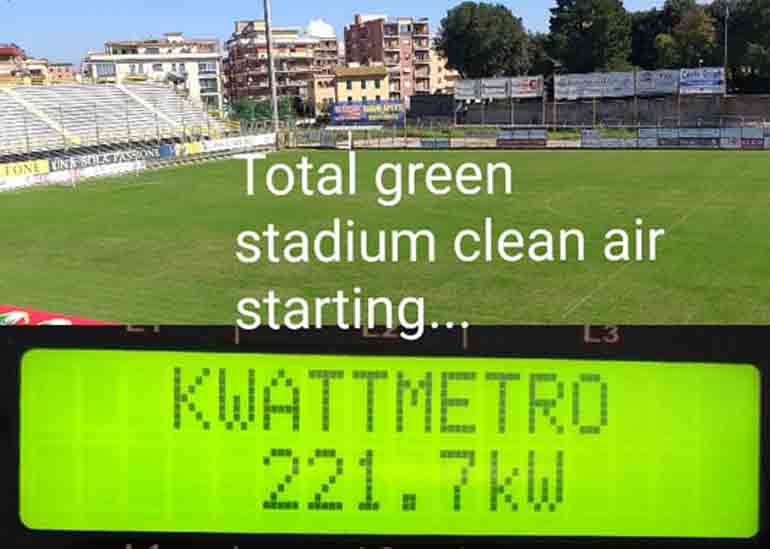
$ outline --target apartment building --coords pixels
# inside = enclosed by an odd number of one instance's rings
[[[49,63],[48,68],[48,78],[50,83],[55,84],[73,83],[79,81],[80,75],[72,63]]]
[[[399,17],[390,18],[382,15],[355,15],[353,23],[345,28],[345,53],[347,62],[363,65],[382,63],[387,68],[389,79],[388,98],[408,103],[408,98],[416,94],[431,94],[431,49],[430,26],[427,18]]]
[[[306,102],[319,106],[329,102],[333,97],[333,86],[334,70],[340,62],[337,38],[332,27],[320,20],[313,20],[304,31],[297,27],[272,28],[274,58],[278,91],[279,96],[299,97]],[[224,65],[227,97],[232,101],[241,98],[266,99],[270,94],[266,33],[264,20],[236,21],[235,31],[226,44],[227,56]]]
[[[222,67],[220,43],[214,39],[203,39],[185,38],[183,33],[165,33],[162,38],[156,39],[118,41],[105,43],[105,52],[89,52],[84,61],[84,78],[93,82],[123,83],[128,82],[163,82],[181,85],[191,100],[210,109],[220,110],[224,107],[221,81]]]
[[[460,79],[460,73],[456,70],[447,68],[447,61],[439,52],[436,47],[436,39],[434,38],[431,45],[430,58],[431,94],[453,95],[456,81]]]
[[[24,50],[15,44],[0,44],[0,85],[12,86],[15,85],[28,85],[32,84],[45,85],[49,83],[49,63],[47,59],[39,59],[29,58]]]

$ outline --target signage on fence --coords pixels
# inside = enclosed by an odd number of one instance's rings
[[[509,79],[510,93],[511,98],[535,98],[543,96],[543,76],[525,76],[523,77],[517,77]]]
[[[615,98],[626,97],[633,97],[635,93],[635,80],[633,72],[615,72],[601,74],[604,78],[604,90],[603,97]]]
[[[481,80],[481,99],[505,99],[510,97],[509,88],[509,79],[505,78],[494,78],[488,79]]]
[[[459,80],[455,82],[454,93],[455,100],[462,101],[469,101],[478,99],[481,97],[480,88],[480,80]]]
[[[447,149],[451,148],[451,143],[449,138],[445,137],[434,137],[430,138],[422,138],[420,141],[421,148],[432,149]]]
[[[764,149],[764,133],[763,128],[743,128],[742,133],[741,148],[751,150]]]
[[[576,100],[581,99],[589,99],[607,97],[634,97],[635,89],[634,72],[616,72],[614,73],[599,73],[556,75],[555,80],[555,89],[556,99]]]
[[[68,182],[72,180],[72,174],[68,171],[60,171],[58,172],[53,172],[29,175],[25,175],[0,179],[0,192],[21,189],[39,185],[62,183]]]
[[[669,95],[674,95],[678,93],[679,86],[680,70],[659,70],[657,71],[640,71],[636,73],[636,94],[640,96]]]
[[[601,131],[592,129],[585,129],[581,131],[581,148],[601,148],[602,144],[601,137]]]
[[[524,130],[505,130],[498,132],[496,143],[497,148],[514,149],[547,148],[547,130],[543,129],[526,129]]]
[[[333,107],[332,116],[332,122],[335,124],[347,124],[379,122],[399,122],[404,119],[404,115],[402,103],[398,100],[388,100],[372,103],[363,103],[359,102],[349,103],[335,103]]]
[[[24,176],[31,176],[45,174],[49,173],[50,169],[49,161],[45,159],[5,164],[0,164],[0,181],[6,178],[10,178]]]
[[[221,152],[233,150],[246,149],[256,147],[274,145],[276,135],[272,133],[260,135],[236,137],[212,140],[202,142],[204,152]]]
[[[680,74],[680,85],[680,95],[726,94],[726,81],[724,68],[720,67],[686,69],[681,69]]]
[[[64,158],[53,158],[50,162],[51,171],[69,170],[129,162],[139,160],[150,160],[160,158],[160,151],[158,147],[153,148],[113,151],[105,153],[84,155]]]
[[[736,127],[734,128],[722,128],[721,131],[720,147],[723,149],[736,150],[741,148],[741,143],[742,133],[741,128]]]

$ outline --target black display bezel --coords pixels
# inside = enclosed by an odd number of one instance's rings
[[[512,545],[532,545],[538,547],[587,544],[593,547],[669,546],[690,547],[733,547],[764,546],[769,542],[766,498],[768,427],[768,375],[770,371],[770,327],[573,327],[481,327],[468,330],[437,330],[414,344],[400,339],[397,334],[380,331],[364,333],[345,332],[331,329],[304,333],[263,331],[246,333],[230,328],[145,327],[141,328],[20,328],[0,329],[0,453],[0,538],[7,547],[123,547],[127,545],[173,547],[207,546],[222,547],[265,547],[276,544],[296,546],[403,547],[434,545],[460,547]],[[26,529],[19,519],[18,498],[19,426],[19,368],[23,354],[33,348],[167,350],[261,353],[427,356],[591,359],[638,361],[686,362],[752,364],[761,371],[762,407],[760,533],[750,540],[683,538],[505,537],[314,535],[249,535],[38,532]]]

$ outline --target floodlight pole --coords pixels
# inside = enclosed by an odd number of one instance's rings
[[[279,130],[279,120],[278,99],[275,66],[273,54],[272,26],[271,9],[271,0],[264,0],[264,12],[267,50],[269,79],[270,83],[273,120],[273,130],[277,133]]]
[[[724,60],[725,78],[727,78],[728,58],[728,46],[729,24],[730,12],[729,3],[725,3],[725,17],[724,40]]]

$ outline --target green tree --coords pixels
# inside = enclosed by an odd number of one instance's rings
[[[544,75],[551,74],[554,69],[554,62],[547,51],[549,36],[545,33],[530,33],[529,38],[529,59],[530,63],[529,74],[534,75]]]
[[[632,45],[631,62],[633,66],[648,70],[655,69],[658,65],[658,51],[656,45],[656,40],[659,35],[666,34],[671,30],[666,28],[662,10],[653,9],[632,13]]]
[[[720,49],[724,47],[724,20],[727,4],[730,8],[729,27],[729,52],[728,71],[730,87],[739,91],[755,93],[770,93],[770,3],[764,0],[718,0],[712,4],[710,11],[717,24]]]
[[[585,72],[615,70],[622,70],[630,67],[631,45],[631,17],[624,7],[622,0],[556,0],[556,7],[551,8],[549,54],[569,72]]]
[[[507,75],[512,76],[526,74],[530,66],[528,43],[528,36],[521,19],[517,17],[505,6],[498,4],[464,2],[450,10],[441,22],[437,47],[439,51],[447,60],[447,66],[451,69],[457,69],[463,78],[476,78]]]
[[[250,122],[259,121],[267,121],[272,119],[272,110],[271,101],[267,99],[242,98],[232,102],[230,106],[230,119]],[[278,98],[279,116],[281,120],[290,120],[296,116],[295,98],[282,96]]]
[[[678,52],[679,62],[685,67],[695,67],[702,63],[710,65],[715,62],[716,40],[715,21],[702,6],[697,6],[682,15],[679,21],[672,30],[672,35]]]
[[[656,62],[656,68],[663,69],[668,69],[681,68],[680,66],[678,50],[674,39],[670,34],[662,33],[655,38]]]

